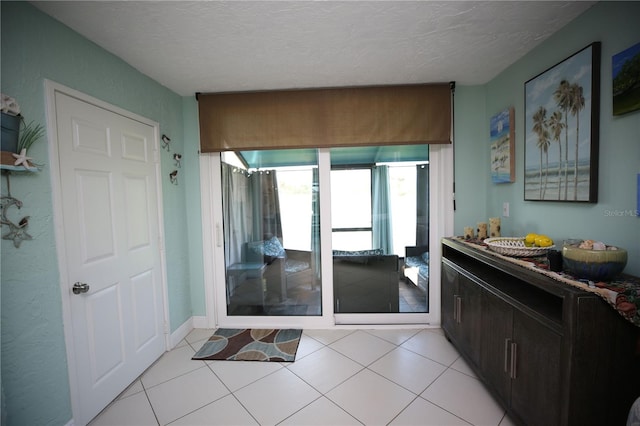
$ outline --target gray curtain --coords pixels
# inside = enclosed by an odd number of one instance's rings
[[[377,166],[372,169],[372,210],[373,216],[372,220],[373,244],[373,249],[381,248],[385,254],[393,254],[392,219],[390,201],[390,192],[388,166]]]
[[[416,228],[416,246],[428,246],[429,242],[429,164],[424,164],[422,165],[417,165],[416,173],[417,181]]]
[[[268,240],[274,236],[282,240],[283,233],[282,232],[281,217],[276,174],[274,170],[254,172],[249,179],[250,191],[253,204],[253,222],[252,237],[253,241]]]
[[[225,163],[222,164],[223,215],[225,250],[225,259],[226,265],[231,265],[242,261],[242,246],[244,242],[248,241],[253,217],[249,195],[248,186],[248,177],[244,171],[236,168]]]
[[[312,266],[314,274],[314,286],[316,279],[320,279],[321,275],[320,260],[320,227],[319,192],[319,172],[317,167],[312,170],[312,211],[311,234],[311,246]]]

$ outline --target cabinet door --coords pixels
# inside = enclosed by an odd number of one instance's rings
[[[445,263],[442,263],[441,282],[441,305],[442,327],[449,337],[456,338],[455,333],[455,320],[454,316],[455,310],[456,297],[458,289],[458,279],[459,273],[450,266]]]
[[[513,316],[513,338],[516,343],[515,369],[515,377],[512,381],[511,400],[511,407],[527,424],[536,425],[555,425],[560,423],[560,397],[561,381],[560,362],[562,337],[530,317],[516,311]]]
[[[512,331],[513,313],[512,307],[502,300],[488,292],[484,292],[482,299],[482,316],[483,320],[481,350],[481,368],[486,380],[496,391],[504,404],[508,406],[511,396],[511,378],[510,374],[511,358],[511,349],[513,341]]]
[[[479,366],[480,360],[481,334],[482,324],[481,320],[482,316],[481,307],[481,296],[483,291],[480,286],[464,275],[460,275],[458,281],[458,286],[459,300],[457,312],[457,320],[459,339],[461,349],[469,356],[476,366]]]
[[[560,420],[560,391],[561,387],[560,366],[561,336],[530,317],[521,313],[503,300],[485,291],[482,301],[483,318],[481,368],[486,380],[497,392],[503,403],[510,407],[513,412],[527,424],[534,425],[557,425]]]

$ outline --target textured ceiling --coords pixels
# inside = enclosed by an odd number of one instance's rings
[[[568,1],[294,1],[45,1],[32,4],[180,95],[192,95],[197,92],[210,92],[442,82],[455,81],[459,84],[473,85],[486,83],[545,39],[591,6],[594,2]]]

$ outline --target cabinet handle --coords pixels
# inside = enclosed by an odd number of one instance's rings
[[[511,342],[511,339],[507,338],[505,338],[504,345],[504,371],[505,373],[510,374],[509,367],[509,350]]]
[[[458,300],[459,296],[455,294],[453,296],[453,318],[456,323],[458,323]]]
[[[513,342],[512,344],[511,342],[511,364],[510,377],[514,380],[517,376],[517,343]]]
[[[459,325],[462,321],[462,306],[461,301],[462,303],[462,299],[459,295],[456,300],[457,302],[457,322]]]

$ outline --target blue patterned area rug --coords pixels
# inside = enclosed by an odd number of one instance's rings
[[[222,360],[294,362],[302,331],[298,329],[217,329],[192,358],[194,360]]]

